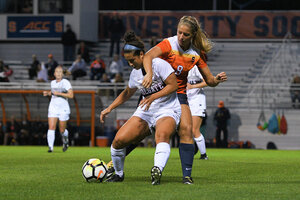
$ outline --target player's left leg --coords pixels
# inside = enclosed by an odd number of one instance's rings
[[[62,137],[63,148],[63,152],[64,152],[68,149],[69,145],[69,140],[68,138],[69,134],[67,129],[66,129],[68,118],[69,120],[69,115],[60,115],[59,120],[59,131]]]
[[[189,106],[186,104],[181,104],[181,115],[179,129],[178,134],[179,132],[180,139],[179,150],[180,156],[183,175],[183,183],[186,184],[193,184],[193,181],[191,177],[193,163],[194,155],[194,141],[192,133],[192,118]]]
[[[207,160],[208,158],[206,154],[206,149],[204,136],[200,133],[200,129],[202,122],[202,117],[198,116],[192,116],[193,126],[193,133],[194,139],[199,150],[201,155],[200,158],[201,159]]]
[[[129,155],[131,152],[132,151],[137,147],[138,147],[138,146],[143,139],[148,136],[152,134],[151,133],[149,129],[145,129],[143,133],[132,143],[127,146],[126,145],[125,152],[125,156]],[[108,166],[107,173],[106,177],[109,178],[114,174],[115,170],[113,166],[113,164],[112,159],[111,161],[107,163],[107,168]]]

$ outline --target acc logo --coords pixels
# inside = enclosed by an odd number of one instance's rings
[[[24,30],[48,30],[50,29],[49,26],[51,22],[49,21],[32,21],[28,23],[23,29]]]
[[[49,21],[30,21],[19,31],[24,33],[28,32],[33,33],[45,33],[50,32],[51,27],[50,27],[53,22]],[[63,32],[63,23],[60,21],[56,21],[54,24],[54,30],[56,33],[60,33]],[[16,32],[17,30],[17,22],[15,21],[10,21],[8,24],[8,31],[12,33]]]

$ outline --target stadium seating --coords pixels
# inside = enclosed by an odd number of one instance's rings
[[[239,116],[241,125],[236,126],[237,130],[231,127],[229,138],[236,141],[241,140],[249,140],[256,145],[257,148],[264,148],[268,140],[273,140],[279,148],[289,148],[287,144],[292,144],[296,136],[292,133],[297,132],[296,128],[299,111],[292,109],[289,91],[289,87],[291,80],[293,74],[300,71],[299,62],[299,45],[288,40],[275,42],[250,41],[215,41],[215,46],[213,51],[208,54],[208,64],[211,70],[214,75],[222,71],[226,72],[228,76],[228,81],[214,88],[205,88],[207,98],[208,130],[206,136],[207,139],[213,139],[214,135],[214,127],[212,123],[212,116],[217,106],[218,100],[223,100],[233,114]],[[36,85],[35,81],[28,80],[28,74],[27,70],[30,62],[32,53],[39,52],[38,57],[41,61],[45,61],[49,52],[48,50],[52,48],[52,52],[58,61],[62,60],[61,49],[61,44],[49,43],[47,50],[42,45],[34,44],[19,45],[13,44],[4,44],[6,51],[1,47],[0,52],[3,59],[15,72],[8,88],[28,88],[28,85]],[[270,116],[274,110],[281,113],[284,110],[290,126],[291,137],[287,137],[276,135],[272,135],[266,131],[262,132],[256,128],[257,119],[262,109],[266,110],[266,119]],[[96,96],[96,117],[98,118],[101,110],[112,102],[116,96],[115,93],[104,93],[103,91],[107,89],[117,90],[126,87],[126,82],[117,87],[113,84],[108,86],[107,84],[103,85],[97,81],[90,81],[87,76],[75,81],[70,80],[75,89],[91,89],[99,91]],[[137,104],[139,93],[137,93],[127,102],[122,106],[117,109],[109,116],[105,125],[107,127],[116,126],[116,120],[121,119],[128,119],[131,115]],[[8,115],[13,114],[21,117],[25,112],[24,101],[20,99],[20,95],[16,95],[8,100],[4,98],[6,108]],[[108,56],[109,48],[109,40],[104,40],[94,44],[89,44],[92,58],[95,54],[100,53],[108,66],[111,60]],[[30,102],[32,102],[31,110],[33,114],[33,118],[37,116],[36,112],[46,117],[48,100],[34,97],[28,97]],[[90,118],[90,97],[82,95],[77,97],[79,102],[81,119],[86,119]],[[71,99],[70,103],[72,110],[72,114],[71,119],[75,119],[76,115],[74,102]],[[124,70],[124,80],[128,80],[131,69],[127,66]],[[7,88],[8,86],[1,82],[0,88]],[[38,88],[49,88],[48,83]],[[238,125],[235,120],[232,126]],[[41,112],[41,108],[45,109]]]

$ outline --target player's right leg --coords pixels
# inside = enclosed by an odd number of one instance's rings
[[[48,126],[49,126],[47,134],[47,140],[49,149],[48,152],[51,153],[53,151],[55,138],[55,132],[56,126],[58,119],[59,118],[53,117],[48,117]]]
[[[151,177],[152,185],[159,185],[162,174],[170,155],[170,147],[169,143],[171,136],[175,131],[176,127],[176,121],[171,117],[167,116],[162,118],[157,121],[156,126],[155,139],[157,146],[156,144],[156,149],[154,159],[154,165],[152,169],[151,170]],[[181,115],[178,115],[178,120],[177,120],[179,123],[179,116]]]
[[[120,182],[124,180],[124,170],[123,172],[126,153],[126,149],[124,148],[133,142],[140,139],[141,136],[146,129],[148,129],[148,123],[140,118],[136,116],[133,116],[120,128],[115,137],[111,146],[111,156],[113,164],[113,166],[115,170],[115,174],[106,180],[106,182]]]
[[[137,146],[138,148],[138,146],[143,139],[148,136],[152,134],[151,133],[149,129],[145,129],[143,134],[141,134],[139,138],[132,143],[125,147],[126,151],[125,149],[125,156],[129,155]],[[107,168],[108,168],[106,177],[108,178],[112,176],[113,174],[114,176],[115,168],[114,170],[112,159],[111,161],[107,163]]]

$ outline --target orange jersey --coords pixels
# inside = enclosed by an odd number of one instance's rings
[[[207,67],[207,63],[200,57],[200,51],[195,48],[194,49],[192,45],[188,50],[185,51],[179,46],[177,36],[175,36],[165,39],[157,45],[162,51],[162,55],[160,57],[170,63],[174,70],[177,78],[178,88],[177,93],[181,93],[186,94],[187,78],[189,70],[193,68],[196,64],[199,68],[202,68]]]

